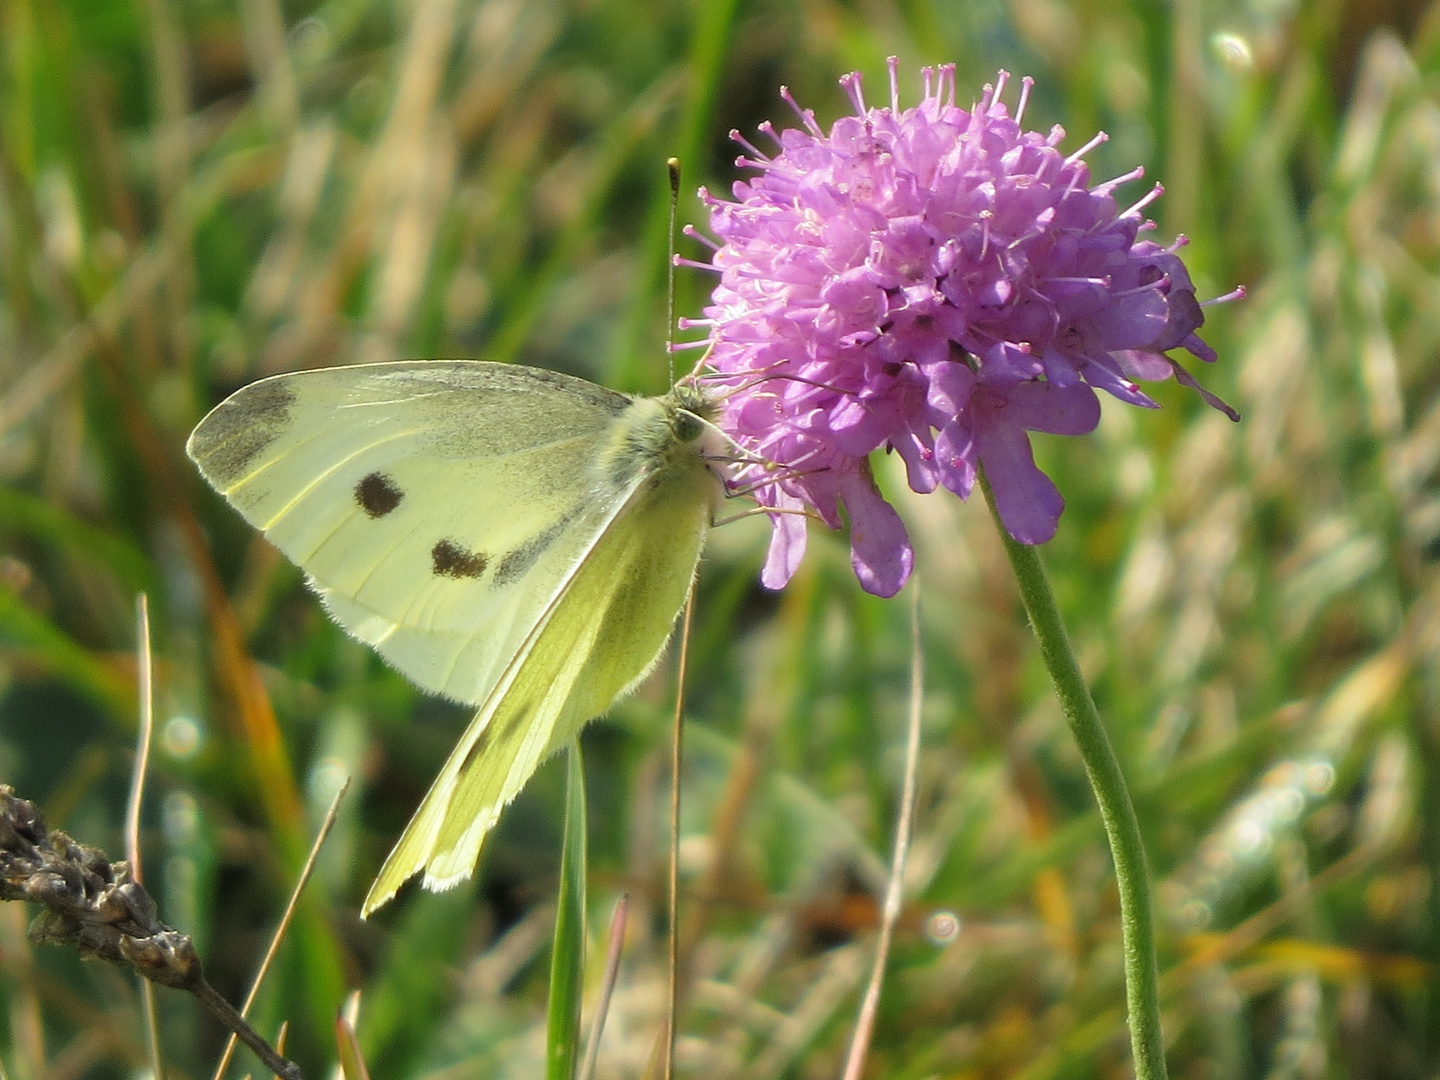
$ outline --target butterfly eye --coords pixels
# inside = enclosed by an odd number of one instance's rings
[[[672,427],[672,432],[675,439],[682,443],[690,443],[699,438],[704,429],[704,422],[690,411],[678,410],[673,414]]]

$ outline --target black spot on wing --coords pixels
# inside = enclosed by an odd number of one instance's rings
[[[367,515],[373,519],[377,519],[390,513],[399,505],[404,496],[403,491],[386,475],[377,471],[367,475],[358,482],[355,489],[356,500]]]
[[[574,516],[573,512],[523,543],[503,557],[494,577],[492,587],[501,588],[513,583],[521,577],[531,568],[544,552],[561,534]]]
[[[248,466],[292,425],[291,410],[295,400],[295,393],[286,379],[269,379],[244,388],[210,413],[193,432],[187,450],[209,480],[221,489],[228,489],[242,478]]]
[[[489,556],[483,553],[469,551],[450,539],[441,539],[432,548],[432,568],[435,575],[456,578],[478,578],[483,574],[489,562]]]

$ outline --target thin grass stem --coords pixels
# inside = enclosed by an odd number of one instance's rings
[[[895,927],[903,906],[904,875],[911,842],[919,759],[924,681],[923,651],[921,646],[919,611],[921,590],[918,573],[911,584],[911,620],[912,658],[905,763],[892,858],[882,910],[875,957],[869,981],[860,1009],[842,1077],[846,1080],[859,1080],[873,1033],[887,961]]]
[[[147,596],[142,593],[136,602],[139,696],[139,717],[136,754],[127,804],[125,827],[126,858],[132,875],[137,884],[144,884],[140,845],[140,820],[153,726],[153,666]],[[140,978],[140,992],[152,1073],[156,1080],[164,1080],[156,1004],[153,985],[148,979]]]
[[[585,1052],[576,1080],[592,1080],[598,1057],[599,1047],[610,1002],[616,984],[623,949],[628,911],[628,894],[622,894],[615,907],[610,926],[606,960],[594,1017]]]
[[[668,985],[662,1066],[661,1073],[663,1080],[671,1080],[673,1075],[679,995],[680,963],[680,932],[678,915],[680,819],[681,803],[681,774],[683,747],[683,722],[687,664],[693,612],[694,586],[693,580],[685,604],[682,622],[671,750],[670,843],[667,891],[668,929]]]
[[[320,851],[335,823],[340,805],[350,786],[351,778],[347,775],[334,797],[319,829],[289,898],[283,915],[239,1012],[242,1018],[246,1017],[272,964],[297,909],[299,898],[313,871]],[[237,1036],[233,1033],[228,1039],[214,1073],[214,1080],[222,1080],[235,1050]],[[283,1044],[277,1039],[277,1050]]]

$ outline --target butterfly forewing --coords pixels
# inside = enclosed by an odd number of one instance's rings
[[[424,689],[475,704],[484,700],[570,568],[627,493],[594,488],[591,468],[595,445],[632,400],[571,377],[518,366],[472,362],[415,362],[317,370],[265,380],[240,390],[205,418],[190,439],[189,451],[207,478],[284,553],[303,568],[337,620]]]

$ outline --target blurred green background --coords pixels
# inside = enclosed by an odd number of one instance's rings
[[[189,428],[224,395],[255,377],[302,367],[433,355],[520,359],[648,393],[665,387],[665,157],[686,163],[682,220],[705,224],[692,189],[736,180],[728,129],[794,123],[776,91],[783,83],[827,125],[848,109],[836,78],[858,68],[884,101],[884,57],[900,56],[903,104],[918,100],[921,64],[955,61],[962,105],[1002,68],[1037,79],[1026,126],[1065,125],[1069,151],[1103,128],[1112,139],[1088,156],[1098,180],[1142,164],[1167,193],[1151,210],[1165,240],[1180,232],[1202,298],[1247,284],[1249,300],[1212,310],[1204,333],[1222,359],[1199,377],[1245,414],[1237,427],[1170,383],[1157,414],[1107,403],[1100,431],[1086,440],[1035,439],[1069,506],[1045,558],[1136,797],[1156,881],[1171,1074],[1187,1078],[1440,1077],[1440,8],[1415,2],[723,0],[715,3],[512,0],[0,0],[0,775],[59,826],[117,857],[138,712],[134,599],[148,592],[154,620],[157,728],[144,823],[146,879],[170,923],[194,936],[217,988],[240,999],[319,820],[345,773],[356,781],[254,1015],[316,1077],[334,1063],[333,1016],[349,989],[363,990],[358,1029],[373,1076],[538,1076],[564,768],[547,765],[503,820],[473,884],[441,897],[410,891],[367,924],[356,903],[464,724],[464,711],[421,696],[329,623],[295,571],[204,486],[181,451]],[[843,539],[814,533],[803,571],[782,595],[758,587],[764,522],[720,528],[702,566],[690,695],[682,855],[685,922],[695,955],[678,1051],[681,1075],[752,1078],[837,1076],[870,958],[898,791],[910,647],[908,603],[863,596],[850,573]],[[916,849],[867,1075],[878,1077],[1120,1077],[1128,1070],[1115,894],[1097,815],[983,506],[909,494],[884,471],[917,544],[927,674]],[[621,890],[633,900],[625,958],[601,1053],[600,1076],[641,1076],[664,1008],[665,735],[674,659],[634,698],[588,729],[592,957]],[[20,904],[0,907],[0,1065],[13,1080],[138,1076],[147,1068],[134,980],[56,949],[31,952]],[[160,991],[162,1047],[175,1076],[210,1074],[221,1032],[184,997]],[[680,273],[677,312],[698,315],[708,275]]]

